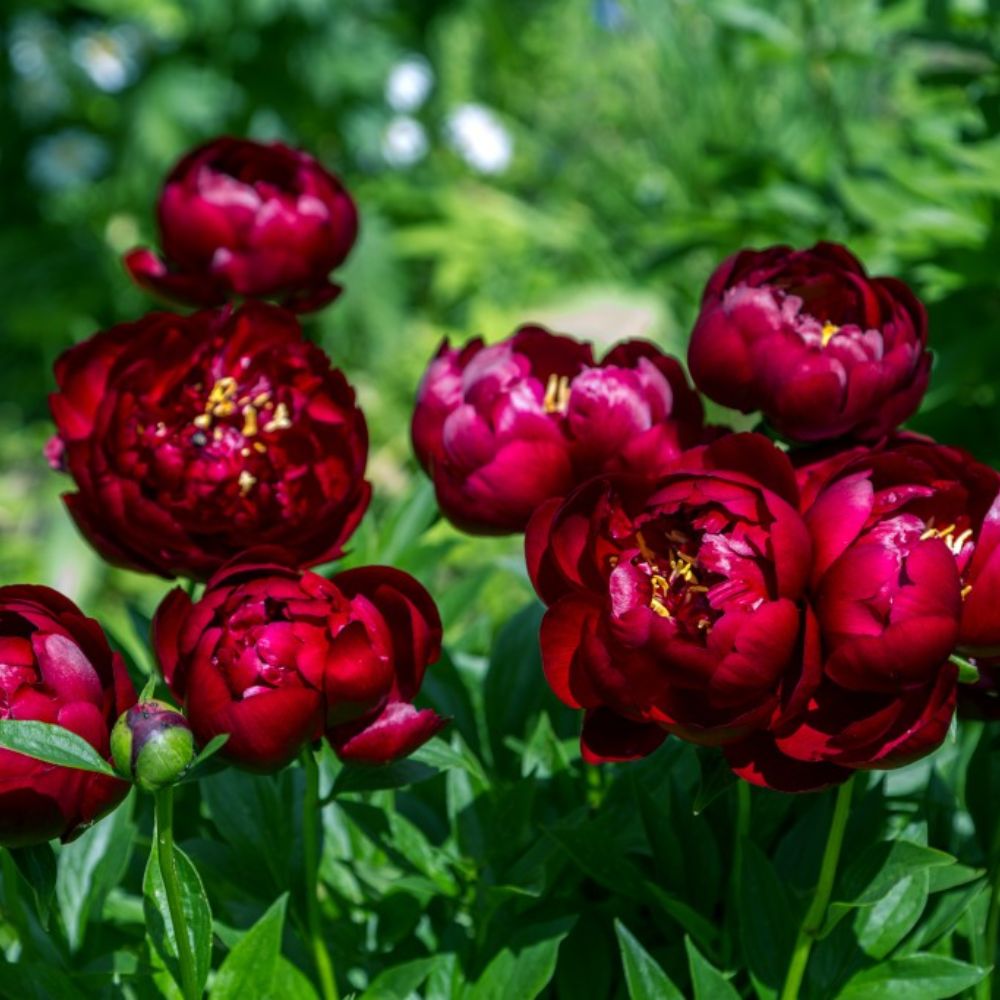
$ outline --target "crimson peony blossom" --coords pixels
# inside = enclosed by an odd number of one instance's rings
[[[164,298],[196,305],[217,305],[238,296],[255,298],[280,297],[286,306],[302,312],[319,308],[335,298],[341,289],[327,278],[330,271],[344,261],[357,236],[358,220],[354,203],[338,179],[307,154],[279,143],[267,144],[223,136],[189,152],[169,173],[158,204],[158,218],[165,261],[146,248],[130,251],[124,265],[138,285]]]
[[[926,310],[904,283],[889,277],[869,277],[860,263],[844,246],[821,242],[810,250],[796,251],[781,245],[759,251],[745,250],[724,261],[708,281],[690,343],[688,361],[696,386],[716,402],[746,412],[760,410],[779,432],[793,441],[813,442],[849,435],[865,440],[876,439],[897,427],[916,410],[927,387],[931,358],[926,348]]]
[[[820,670],[807,659],[797,705],[786,703],[766,733],[726,751],[735,772],[758,784],[789,791],[807,790],[846,779],[853,769],[888,768],[904,765],[936,749],[945,736],[956,705],[957,668],[948,661],[957,639],[961,601],[958,574],[953,555],[942,539],[926,536],[923,521],[910,514],[897,514],[865,527],[860,512],[871,506],[873,492],[865,479],[848,478],[823,495],[806,515],[815,547],[814,581],[815,637],[807,637],[823,651]]]
[[[306,744],[325,736],[341,759],[362,763],[384,763],[408,754],[432,737],[446,721],[432,711],[412,706],[427,666],[440,656],[441,622],[433,600],[418,582],[400,570],[379,566],[350,570],[328,579],[311,572],[294,570],[268,561],[274,553],[262,549],[228,565],[210,580],[201,599],[194,603],[179,587],[166,596],[153,621],[153,645],[165,679],[184,706],[191,727],[201,744],[224,732],[231,734],[221,753],[232,761],[254,771],[273,771],[285,765]]]
[[[663,473],[682,451],[704,439],[703,412],[697,394],[689,387],[681,365],[649,343],[633,340],[616,346],[598,364],[589,344],[527,325],[502,342],[486,347],[479,338],[459,349],[444,344],[428,368],[419,390],[412,426],[413,446],[422,465],[432,478],[443,514],[458,527],[475,534],[499,534],[523,531],[533,510],[547,499],[567,494],[577,484],[600,472],[641,472],[649,477]]]
[[[61,594],[42,586],[17,585],[0,587],[0,718],[38,721],[59,725],[83,738],[106,760],[110,756],[109,733],[119,715],[135,703],[136,695],[120,655],[111,651],[101,627]],[[58,837],[67,841],[120,803],[129,791],[128,783],[103,775],[49,764],[0,748],[0,845],[15,847],[39,843]]]
[[[762,436],[740,435],[722,439],[655,484],[639,480],[598,478],[580,487],[565,500],[549,500],[533,515],[526,537],[527,562],[534,585],[548,607],[541,629],[542,664],[551,687],[566,704],[586,710],[581,747],[588,762],[629,759],[649,752],[670,732],[700,743],[732,744],[767,726],[801,669],[805,590],[811,568],[809,532],[795,508],[795,482],[788,460]]]
[[[924,523],[923,537],[942,539],[953,554],[961,577],[963,605],[958,643],[965,651],[980,656],[1000,653],[1000,617],[995,613],[1000,595],[1000,473],[977,461],[970,453],[912,434],[899,434],[873,448],[856,448],[824,456],[806,452],[798,457],[798,475],[805,505],[813,503],[818,493],[836,483],[858,476],[870,482],[873,495],[868,522],[899,512],[913,515]],[[860,519],[864,509],[856,506],[848,516]]]
[[[947,538],[906,507],[904,492],[878,494],[869,471],[831,478],[822,488],[806,482],[806,512],[789,458],[759,435],[730,435],[688,454],[656,484],[625,478],[599,478],[539,508],[527,529],[526,554],[532,581],[548,608],[540,633],[545,677],[563,702],[586,711],[582,737],[583,756],[590,761],[630,759],[651,752],[669,732],[695,742],[722,745],[731,768],[751,782],[787,791],[813,790],[845,780],[854,769],[897,767],[933,750],[944,737],[956,704],[957,669],[948,661],[957,640],[962,603],[957,561]]]
[[[305,340],[294,316],[276,307],[250,302],[243,306],[182,316],[158,312],[100,333],[64,353],[55,366],[59,390],[49,399],[59,442],[47,451],[72,475],[78,490],[63,497],[78,527],[104,558],[117,565],[167,576],[206,578],[228,560],[253,545],[279,545],[290,562],[307,566],[336,558],[366,509],[371,490],[363,478],[367,454],[367,429],[350,385],[322,351]]]

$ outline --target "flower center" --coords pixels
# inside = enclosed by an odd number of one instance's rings
[[[559,413],[563,414],[567,413],[570,390],[568,375],[559,376],[554,373],[548,376],[543,404],[544,411],[549,414]]]
[[[203,411],[193,418],[194,431],[190,440],[197,448],[204,448],[211,440],[216,446],[228,440],[231,450],[237,450],[243,459],[267,453],[267,444],[259,437],[293,427],[287,404],[282,402],[274,403],[270,389],[240,395],[238,380],[228,375],[215,380],[205,401]],[[240,496],[248,496],[259,479],[248,468],[242,468],[237,475]]]
[[[679,532],[668,532],[666,551],[662,556],[653,551],[640,530],[634,536],[640,553],[638,565],[648,573],[651,586],[649,608],[660,617],[676,620],[678,624],[702,634],[707,634],[712,627],[713,619],[707,597],[708,587],[702,583],[697,558],[685,549],[692,547],[691,541]]]

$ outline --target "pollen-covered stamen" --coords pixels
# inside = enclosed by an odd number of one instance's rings
[[[951,523],[942,528],[935,527],[934,522],[933,516],[926,521],[927,527],[920,537],[921,541],[937,538],[945,542],[949,549],[954,555],[959,556],[968,540],[973,536],[974,532],[972,528],[966,528],[956,535],[955,533],[958,527],[957,523]]]
[[[833,323],[826,321],[823,325],[821,332],[821,344],[824,348],[829,344],[830,340],[840,331],[841,327]]]
[[[701,582],[696,558],[679,546],[690,543],[688,539],[676,532],[669,533],[666,538],[669,543],[665,555],[661,557],[653,551],[642,532],[635,533],[635,542],[640,554],[637,565],[648,573],[651,589],[649,607],[657,616],[678,620],[678,623],[702,632],[710,630],[712,623],[706,596],[709,588]]]
[[[570,390],[570,381],[567,375],[559,376],[554,373],[549,375],[543,402],[544,412],[551,414],[557,413],[562,414],[567,413]]]
[[[199,450],[211,443],[223,449],[226,454],[237,454],[243,459],[255,460],[268,452],[268,445],[260,437],[291,428],[293,424],[288,406],[282,402],[275,404],[270,389],[240,395],[238,380],[231,376],[224,376],[214,382],[204,404],[204,410],[196,415],[192,422],[195,429],[189,440]],[[251,462],[236,474],[240,496],[247,497],[258,482],[259,466]],[[201,390],[202,386],[198,385],[194,389]]]

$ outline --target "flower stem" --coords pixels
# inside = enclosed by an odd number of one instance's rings
[[[850,809],[853,781],[852,777],[838,789],[833,815],[821,864],[819,876],[812,900],[798,933],[780,1000],[797,1000],[813,945],[822,928],[833,887]]]
[[[174,848],[173,827],[173,786],[168,786],[155,793],[154,802],[158,860],[177,948],[182,990],[185,1000],[197,1000],[202,995],[197,982],[196,964],[184,910]]]
[[[303,754],[303,762],[306,780],[303,814],[303,835],[305,870],[305,891],[309,940],[324,1000],[339,1000],[332,960],[324,940],[317,893],[319,885],[319,845],[318,841],[319,819],[319,770],[314,754],[307,747]]]

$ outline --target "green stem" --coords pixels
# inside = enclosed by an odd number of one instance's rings
[[[332,960],[324,941],[318,897],[319,879],[319,770],[314,754],[307,747],[303,754],[303,762],[306,780],[303,815],[303,836],[306,886],[305,890],[309,941],[324,1000],[339,1000]]]
[[[156,792],[154,798],[155,820],[158,859],[178,953],[182,992],[186,1000],[199,1000],[201,993],[197,980],[196,963],[183,906],[181,890],[174,848],[173,827],[173,787],[169,786]]]
[[[838,789],[833,815],[821,864],[819,876],[812,900],[798,933],[780,1000],[797,1000],[813,945],[822,928],[833,887],[850,809],[853,781],[853,777]]]

